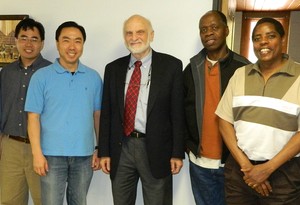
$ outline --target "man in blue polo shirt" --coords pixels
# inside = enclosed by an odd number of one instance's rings
[[[28,130],[32,148],[34,171],[41,176],[42,205],[62,205],[63,201],[66,184],[68,184],[66,191],[67,195],[67,201],[69,205],[86,205],[86,198],[87,194],[94,170],[100,169],[99,159],[97,157],[97,150],[94,149],[94,136],[98,136],[102,85],[102,81],[98,73],[94,70],[82,64],[79,59],[83,51],[83,46],[86,39],[85,31],[83,27],[74,22],[69,21],[60,25],[56,31],[56,45],[60,56],[52,65],[41,69],[33,75],[28,90],[25,108],[28,113]]]

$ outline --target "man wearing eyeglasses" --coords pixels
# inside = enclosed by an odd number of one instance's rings
[[[27,116],[24,110],[24,106],[27,89],[30,79],[33,73],[40,68],[52,64],[48,60],[44,59],[40,53],[44,45],[45,32],[42,24],[30,18],[26,18],[18,23],[15,30],[15,36],[16,46],[20,56],[18,60],[6,66],[1,70],[0,83],[0,95],[1,133],[2,143],[0,151],[1,162],[0,171],[1,204],[10,205],[28,205],[29,191],[35,205],[41,205],[40,182],[39,176],[33,171],[32,164],[32,156],[29,138],[27,132]]]

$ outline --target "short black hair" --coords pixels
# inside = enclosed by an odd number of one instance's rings
[[[72,27],[79,29],[83,36],[84,43],[86,40],[86,34],[85,30],[83,26],[77,24],[76,22],[72,21],[68,21],[63,23],[57,28],[55,36],[56,41],[58,41],[60,35],[63,28]]]
[[[279,34],[282,37],[284,37],[285,33],[284,29],[281,23],[275,19],[273,18],[267,17],[263,17],[265,18],[261,18],[256,24],[253,30],[252,35],[252,39],[253,41],[255,31],[257,27],[258,26],[264,23],[269,23],[273,25],[274,25],[275,29]]]
[[[34,28],[34,27],[38,29],[41,40],[44,41],[45,37],[45,31],[43,26],[40,22],[33,20],[35,19],[30,18],[26,18],[22,20],[21,20],[17,25],[15,29],[15,38],[17,38],[21,30],[23,30],[27,31],[29,29],[33,30]]]
[[[212,12],[217,14],[221,19],[221,20],[227,27],[227,19],[225,15],[225,14],[220,11],[216,10],[212,10]]]
[[[220,11],[216,10],[211,10],[207,12],[200,18],[199,23],[199,29],[200,27],[200,23],[203,17],[210,14],[215,14],[220,17],[221,22],[227,27],[228,26],[227,23],[227,19],[225,15],[225,14]]]

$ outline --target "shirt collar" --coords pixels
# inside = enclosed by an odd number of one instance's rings
[[[146,68],[150,67],[152,58],[152,49],[150,49],[150,53],[149,51],[148,55],[141,59],[142,63],[142,66],[140,67]],[[129,69],[134,68],[134,64],[137,60],[132,54],[130,60],[129,65]]]
[[[289,56],[288,54],[283,53],[282,56],[282,58],[287,59],[287,60],[278,71],[278,73],[286,73],[292,76],[296,74],[295,73],[294,71],[290,65],[291,65],[292,61]],[[254,72],[262,73],[261,72],[259,68],[258,61],[254,64],[252,64],[251,69],[249,69],[248,75]]]
[[[35,61],[29,66],[28,65],[27,69],[35,70],[33,69],[39,66],[38,65],[43,61],[43,58],[41,54],[39,54]],[[18,62],[20,68],[23,69],[24,69],[24,67],[22,63],[21,57],[19,57]]]
[[[56,71],[56,72],[61,73],[70,72],[63,67],[61,65],[59,62],[59,58],[56,58],[55,62],[53,63],[57,65],[54,67]],[[79,60],[77,70],[76,69],[75,73],[79,72],[77,73],[85,73],[86,71],[86,69],[80,61]]]
[[[212,67],[213,66],[217,63],[219,62],[214,60],[209,59],[208,55],[207,54],[206,59],[207,61],[211,63]]]

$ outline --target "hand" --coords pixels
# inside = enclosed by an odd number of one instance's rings
[[[263,196],[269,196],[269,195],[272,191],[272,187],[267,179],[270,176],[271,172],[267,171],[266,166],[265,164],[262,164],[258,165],[250,165],[249,167],[245,168],[245,167],[240,170],[243,171],[244,175],[243,179],[247,185],[254,189]]]
[[[176,158],[171,158],[170,162],[171,166],[171,173],[174,175],[179,173],[183,165],[183,163],[182,159]]]
[[[47,160],[46,159],[43,154],[38,154],[40,155],[34,155],[33,158],[33,168],[36,173],[41,176],[46,176],[47,172],[49,171],[48,166]]]
[[[253,185],[252,188],[256,190],[255,191],[262,195],[263,196],[270,196],[268,195],[272,192],[272,188],[269,182],[270,181],[266,181],[262,183],[261,184],[256,186],[257,185]]]
[[[267,164],[268,163],[263,163],[265,164],[254,165],[250,167],[246,168],[242,168],[241,171],[244,172],[245,176],[243,177],[245,182],[249,185],[260,184],[267,180],[271,174],[272,173],[269,168]]]
[[[92,162],[92,167],[94,171],[100,170],[101,168],[100,162],[100,158],[98,158],[97,154],[98,156],[98,150],[95,150],[93,155]]]
[[[101,157],[100,160],[100,165],[102,169],[103,172],[107,174],[111,173],[110,172],[110,170],[111,158],[109,157]]]

